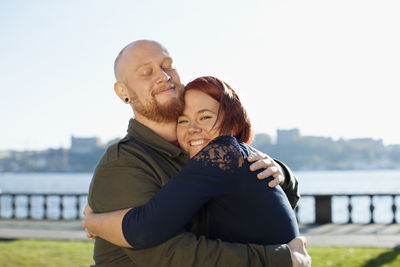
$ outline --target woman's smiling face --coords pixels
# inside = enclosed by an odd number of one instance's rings
[[[218,110],[219,112],[220,103],[210,96],[196,89],[186,91],[185,96],[185,107],[182,115],[178,117],[177,134],[178,141],[182,149],[183,149],[189,153],[190,157],[194,156],[212,140],[220,135],[219,126],[223,116],[218,116]]]

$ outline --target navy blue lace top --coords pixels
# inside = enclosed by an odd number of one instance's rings
[[[267,184],[272,178],[262,180],[256,179],[256,173],[249,170],[249,163],[246,159],[250,152],[248,146],[242,143],[238,143],[233,136],[220,136],[212,141],[190,160],[178,175],[174,177],[143,206],[131,209],[125,216],[122,223],[122,227],[125,238],[135,249],[143,249],[155,246],[167,240],[183,230],[185,225],[198,210],[202,206],[206,204],[208,215],[208,231],[207,238],[212,239],[220,239],[231,242],[265,244],[282,244],[287,243],[299,234],[295,215],[285,194],[280,187],[270,188]]]

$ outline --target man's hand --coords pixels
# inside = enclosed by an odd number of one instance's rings
[[[295,238],[288,243],[289,248],[290,248],[293,267],[310,267],[311,265],[311,258],[307,252],[305,248],[306,244],[306,238],[302,236]]]
[[[279,184],[281,185],[285,182],[285,178],[284,173],[280,165],[277,163],[270,157],[266,154],[255,149],[250,147],[253,153],[248,157],[248,162],[255,162],[250,165],[250,170],[253,171],[264,169],[266,169],[256,175],[258,179],[264,179],[272,176],[274,179],[268,183],[268,187],[274,187]]]

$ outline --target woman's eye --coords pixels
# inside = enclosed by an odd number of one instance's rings
[[[201,120],[205,120],[210,119],[213,117],[211,116],[203,116],[199,119]]]

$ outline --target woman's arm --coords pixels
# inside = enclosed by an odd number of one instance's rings
[[[227,193],[232,190],[234,183],[229,175],[222,170],[203,166],[195,166],[188,164],[180,174],[172,179],[143,206],[131,209],[124,217],[122,224],[122,230],[126,239],[131,246],[137,249],[143,249],[155,246],[167,240],[182,231],[187,223],[200,208],[210,199]]]
[[[188,164],[184,168],[177,176],[173,178],[143,206],[131,209],[101,214],[89,214],[88,218],[84,221],[84,226],[90,232],[110,242],[120,246],[130,246],[137,249],[142,249],[155,246],[169,239],[181,231],[185,225],[201,206],[211,198],[228,192],[235,186],[235,181],[224,168],[221,168],[221,164],[226,166],[225,161],[228,154],[231,154],[231,163],[237,163],[239,154],[229,150],[235,149],[234,147],[224,146],[217,146],[216,149],[222,149],[229,153],[223,153],[224,158],[220,158],[218,153],[210,153],[210,150],[204,150],[197,155],[197,159],[193,160]]]
[[[105,213],[98,213],[86,212],[86,217],[82,224],[86,231],[94,236],[98,236],[116,245],[130,248],[143,249],[155,246],[169,239],[181,231],[185,225],[200,207],[212,197],[217,196],[225,192],[228,186],[221,186],[221,182],[226,179],[211,175],[209,169],[203,168],[199,169],[197,168],[192,170],[197,174],[182,173],[172,179],[143,206],[130,209],[119,210]],[[215,180],[220,180],[216,184]]]

